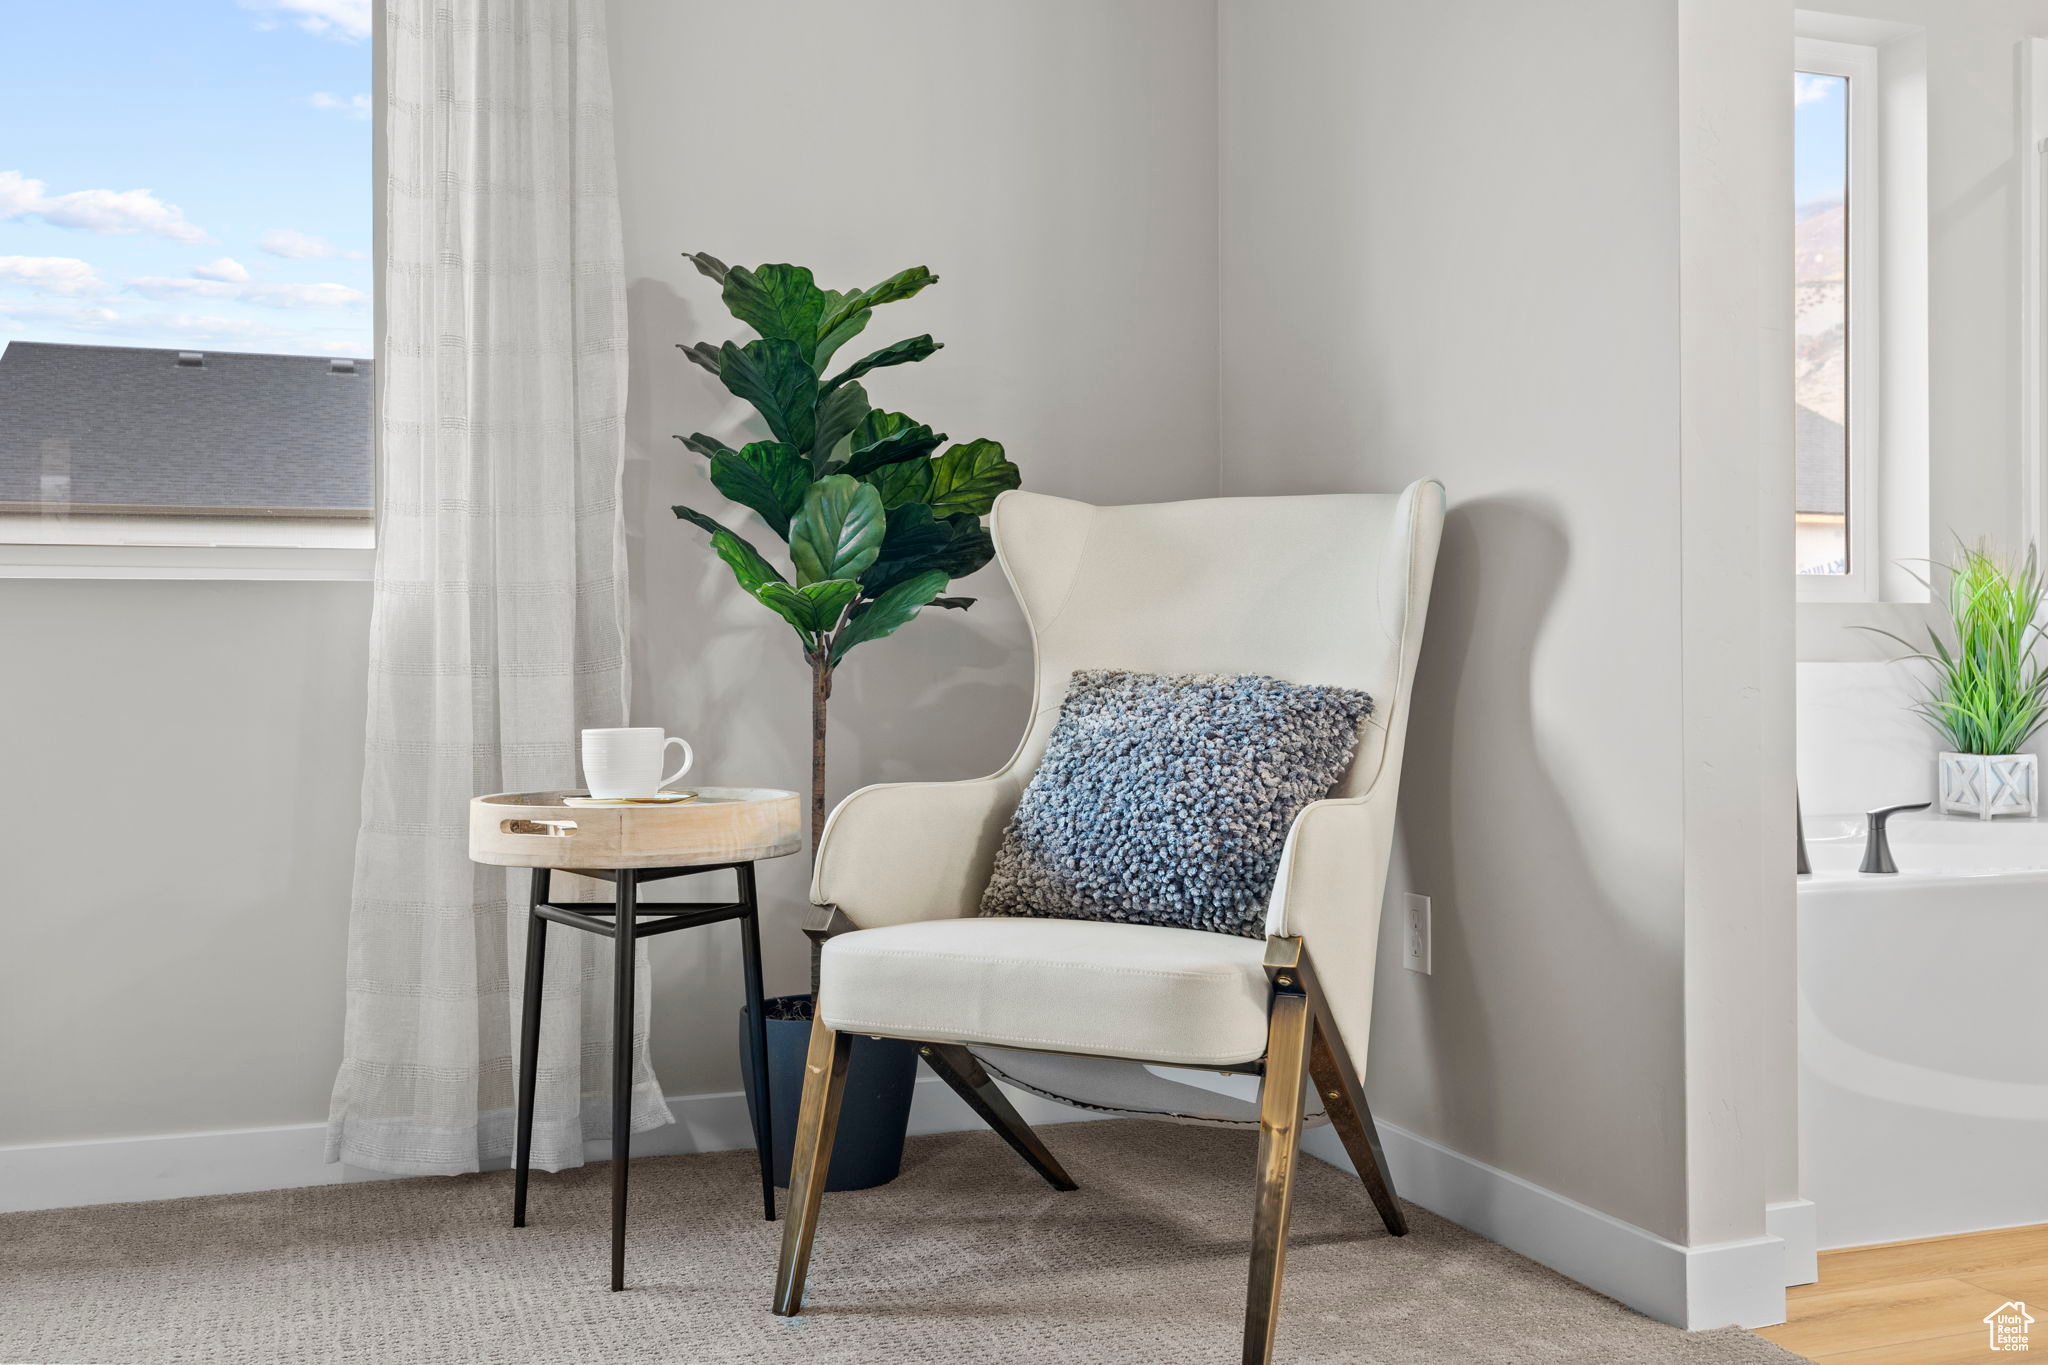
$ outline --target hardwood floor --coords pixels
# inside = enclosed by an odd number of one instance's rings
[[[1945,1365],[2013,1359],[2013,1354],[1990,1351],[1984,1316],[2011,1299],[2036,1305],[2035,1349],[2048,1352],[2048,1224],[1943,1238],[1822,1252],[1819,1282],[1787,1290],[1788,1322],[1758,1334],[1821,1365]]]

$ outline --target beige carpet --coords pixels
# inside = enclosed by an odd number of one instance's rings
[[[1252,1135],[1129,1121],[1062,1125],[1047,1134],[1083,1189],[1055,1194],[985,1131],[915,1139],[902,1178],[881,1190],[826,1196],[806,1315],[787,1321],[767,1313],[780,1226],[760,1221],[750,1153],[636,1161],[628,1293],[606,1292],[607,1167],[536,1178],[531,1226],[509,1228],[509,1174],[386,1182],[0,1216],[0,1361],[77,1363],[474,1362],[496,1365],[609,1365],[613,1362],[1060,1362],[1064,1365],[1224,1365],[1237,1359],[1252,1188]],[[1278,1356],[1284,1362],[1785,1362],[1798,1358],[1739,1330],[1689,1335],[1655,1323],[1419,1210],[1407,1239],[1388,1238],[1353,1178],[1310,1158],[1298,1189]]]

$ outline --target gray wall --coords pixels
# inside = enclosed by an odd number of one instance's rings
[[[1686,946],[1689,899],[1705,895],[1688,841],[1687,799],[1755,810],[1761,787],[1759,744],[1742,722],[1758,698],[1766,643],[1756,636],[1718,666],[1686,654],[1684,633],[1725,630],[1738,600],[1755,607],[1757,532],[1730,549],[1738,580],[1724,592],[1686,578],[1717,532],[1755,523],[1755,448],[1728,481],[1742,498],[1685,504],[1709,446],[1760,430],[1756,379],[1724,369],[1757,353],[1760,256],[1680,225],[1681,191],[1698,192],[1701,165],[1681,139],[1684,118],[1725,106],[1748,68],[1680,63],[1681,20],[1699,38],[1701,10],[1676,1],[1608,0],[1576,6],[1567,25],[1551,6],[1334,0],[1290,5],[1287,24],[1244,0],[1222,7],[1223,158],[1222,487],[1227,494],[1385,488],[1430,474],[1445,479],[1451,503],[1413,713],[1396,894],[1412,889],[1435,897],[1434,976],[1384,971],[1369,1067],[1376,1111],[1388,1120],[1671,1239],[1760,1233],[1760,1184],[1701,1219],[1688,1192]],[[1723,185],[1774,199],[1752,127],[1732,126]],[[1746,293],[1681,325],[1681,283],[1718,286],[1747,268]],[[1734,883],[1756,892],[1755,816],[1725,832],[1744,864]],[[1710,791],[1701,764],[1725,763]],[[1789,583],[1778,613],[1789,638]]]
[[[0,706],[0,903],[8,910],[0,967],[0,1145],[276,1125],[324,1119],[339,1046],[350,871],[357,822],[367,662],[369,584],[0,580],[0,616],[6,639]]]
[[[930,331],[946,348],[922,364],[877,372],[866,383],[874,400],[962,438],[1000,439],[1032,489],[1114,503],[1209,495],[1216,491],[1216,110],[1214,9],[1177,0],[1023,0],[965,5],[943,0],[786,0],[748,4],[615,0],[610,9],[634,365],[628,426],[627,506],[635,587],[635,719],[673,727],[698,745],[700,779],[809,789],[808,673],[787,627],[739,594],[698,533],[668,511],[686,501],[738,526],[756,521],[718,496],[672,434],[704,430],[738,442],[759,422],[673,345],[747,334],[681,253],[701,249],[732,263],[800,262],[831,287],[856,288],[918,263],[943,277],[915,300],[881,309],[855,347]],[[832,799],[874,780],[973,776],[996,768],[1015,744],[1029,701],[1028,638],[1000,572],[991,566],[962,589],[982,600],[966,614],[930,612],[894,637],[859,650],[840,674],[832,706]],[[722,929],[657,948],[658,1070],[672,1093],[734,1089],[735,936]],[[795,925],[808,860],[793,857],[764,869],[771,990],[804,990],[806,954]],[[774,53],[772,91],[762,83],[762,53]]]

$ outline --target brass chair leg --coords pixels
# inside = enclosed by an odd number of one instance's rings
[[[1396,1199],[1391,1176],[1363,1089],[1339,1036],[1315,1008],[1309,1066],[1328,1115],[1389,1234],[1402,1237],[1409,1231],[1404,1213]]]
[[[822,1193],[826,1182],[852,1042],[814,1017],[809,1040],[804,1083],[791,1162],[788,1207],[772,1311],[779,1316],[795,1316],[800,1310]]]
[[[1056,1190],[1071,1191],[1079,1188],[1052,1153],[1021,1116],[967,1047],[957,1044],[923,1043],[918,1049],[925,1063],[1037,1172]]]
[[[1259,1172],[1242,1359],[1245,1365],[1266,1365],[1270,1361],[1278,1315],[1295,1172],[1304,1111],[1303,1096],[1311,1018],[1307,999],[1297,990],[1277,990],[1272,1001],[1260,1116]]]

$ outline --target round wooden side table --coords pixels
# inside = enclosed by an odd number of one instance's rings
[[[751,1034],[755,1133],[765,1217],[775,1219],[774,1187],[755,861],[796,853],[802,846],[801,801],[793,791],[751,788],[700,788],[695,799],[672,804],[569,806],[564,800],[581,792],[512,793],[476,797],[470,808],[470,857],[481,864],[533,868],[524,979],[515,1152],[514,1226],[525,1226],[547,924],[553,923],[610,938],[615,942],[612,1110],[612,1291],[623,1289],[633,1059],[635,951],[640,938],[735,919],[741,921],[746,1001]],[[640,906],[637,891],[650,881],[729,869],[737,875],[738,899],[732,902],[666,902]],[[550,903],[550,874],[564,870],[613,883],[613,903]]]

